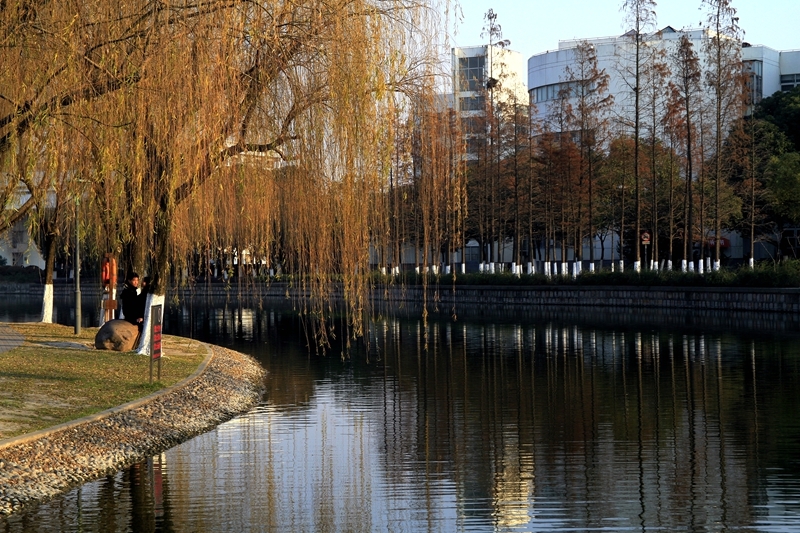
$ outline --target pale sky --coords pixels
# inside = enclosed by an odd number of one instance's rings
[[[511,39],[510,49],[521,53],[526,60],[532,55],[557,48],[559,40],[619,35],[623,33],[623,14],[620,10],[624,0],[458,0],[463,17],[454,34],[452,17],[449,26],[452,46],[466,46],[486,44],[488,40],[481,37],[485,14],[490,8],[495,11],[505,39]],[[737,10],[740,25],[745,32],[744,40],[754,45],[762,44],[777,50],[800,49],[800,0],[733,0],[732,4]],[[657,25],[659,29],[669,25],[676,29],[700,27],[706,18],[706,9],[700,0],[657,0]]]

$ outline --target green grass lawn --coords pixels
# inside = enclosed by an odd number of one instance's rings
[[[150,385],[150,359],[132,352],[116,352],[94,349],[94,338],[98,328],[85,328],[79,336],[74,335],[72,327],[37,323],[5,324],[25,336],[26,341],[22,346],[0,354],[0,440],[42,429],[104,410],[142,397],[178,382],[192,374],[206,356],[206,348],[198,342],[179,337],[163,336],[163,349],[165,356],[161,362],[161,380],[156,382],[157,372],[154,364],[154,382]]]

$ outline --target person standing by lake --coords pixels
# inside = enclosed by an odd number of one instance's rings
[[[140,331],[143,325],[144,307],[144,302],[146,297],[146,293],[139,294],[139,275],[134,272],[129,275],[120,297],[120,302],[122,306],[121,313],[121,317],[132,324],[137,325]]]

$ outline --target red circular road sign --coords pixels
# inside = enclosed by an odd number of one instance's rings
[[[649,232],[645,231],[646,232],[642,232],[641,237],[642,243],[645,244],[649,244],[650,240],[650,236]]]

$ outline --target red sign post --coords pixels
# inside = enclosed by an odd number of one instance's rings
[[[150,384],[153,380],[153,362],[158,360],[158,380],[160,381],[161,370],[162,340],[162,305],[151,306],[150,329],[151,329],[150,344],[150,351],[151,355],[150,362]]]
[[[102,293],[101,298],[104,317],[104,322],[108,322],[114,318],[114,311],[117,307],[116,295],[117,277],[117,266],[115,256],[110,253],[106,253],[101,264],[101,281]]]

